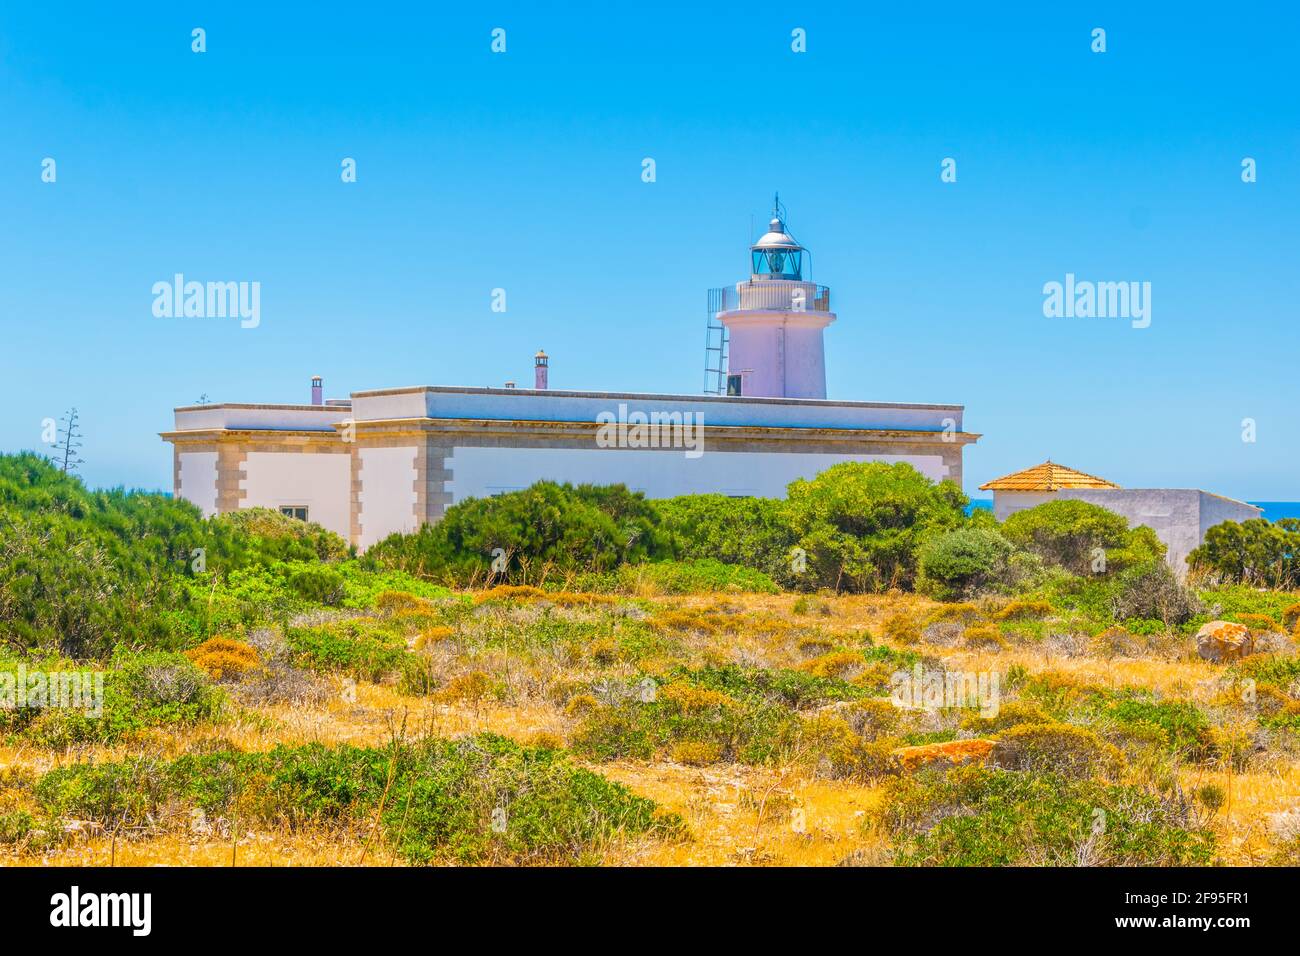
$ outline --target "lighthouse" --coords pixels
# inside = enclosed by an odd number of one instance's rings
[[[210,515],[264,507],[322,526],[344,537],[361,552],[393,534],[407,534],[443,518],[459,503],[525,489],[539,481],[587,485],[620,485],[651,500],[693,495],[781,499],[793,483],[847,462],[907,463],[931,480],[961,483],[963,448],[980,437],[964,431],[961,405],[827,400],[822,332],[833,320],[829,290],[810,281],[809,251],[793,238],[778,200],[767,231],[750,246],[750,271],[746,280],[709,291],[704,394],[549,389],[549,355],[535,352],[533,388],[434,384],[352,391],[347,399],[324,400],[320,376],[312,378],[312,404],[208,403],[175,408],[175,427],[161,436],[173,446],[173,493]]]
[[[717,322],[726,330],[726,394],[753,397],[826,398],[825,362],[823,330],[837,318],[830,310],[830,289],[805,280],[805,248],[793,238],[786,226],[784,211],[777,197],[767,232],[750,247],[751,271],[749,280],[713,292]]]

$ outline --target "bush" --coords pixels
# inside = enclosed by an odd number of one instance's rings
[[[1191,701],[1154,701],[1143,695],[1134,695],[1120,698],[1109,706],[1105,715],[1122,729],[1147,724],[1158,727],[1164,732],[1169,748],[1186,758],[1201,759],[1210,756],[1213,741],[1209,719]]]
[[[1115,595],[1112,599],[1112,613],[1116,620],[1141,619],[1157,619],[1168,625],[1181,625],[1205,610],[1194,594],[1181,583],[1163,559],[1128,568],[1120,574]]]
[[[718,745],[712,742],[696,741],[680,741],[672,747],[671,757],[673,761],[691,766],[704,766],[718,762],[721,756],[721,751]]]
[[[25,811],[19,810],[0,814],[0,845],[7,845],[11,846],[26,841],[35,827],[35,822],[31,814]]]
[[[216,719],[221,715],[224,698],[205,672],[184,656],[165,652],[151,652],[142,654],[121,653],[113,660],[113,668],[104,674],[102,708],[50,708],[37,713],[24,733],[30,739],[48,746],[61,747],[82,743],[112,744],[153,727],[195,724]]]
[[[871,690],[829,676],[819,676],[791,670],[767,670],[728,665],[696,670],[676,669],[651,701],[631,693],[616,695],[613,701],[593,709],[584,707],[585,717],[571,740],[576,753],[597,761],[624,758],[647,760],[684,742],[704,743],[717,748],[718,760],[754,764],[768,763],[798,753],[808,756],[808,747],[802,745],[805,726],[797,711],[835,701],[857,701],[869,695]]]
[[[219,526],[229,526],[239,537],[257,539],[261,560],[305,560],[336,561],[347,557],[351,549],[341,536],[315,523],[296,519],[272,509],[257,507],[228,512],[212,519]]]
[[[123,696],[151,711],[174,711],[178,713],[193,713],[206,716],[212,712],[211,702],[219,697],[211,687],[209,677],[185,656],[166,653],[149,653],[138,655],[130,655],[120,660],[118,667],[113,674],[112,688]]]
[[[862,654],[851,651],[825,653],[800,665],[800,669],[816,677],[827,677],[843,679],[850,679],[865,670],[867,666]]]
[[[387,590],[377,595],[375,602],[375,609],[385,615],[394,615],[408,612],[431,613],[436,612],[436,605],[431,601],[403,591]]]
[[[543,481],[526,489],[481,499],[469,499],[449,508],[441,521],[408,534],[393,534],[367,551],[368,563],[458,584],[481,583],[499,576],[493,565],[496,555],[506,556],[505,579],[515,583],[543,579],[547,572],[609,571],[621,564],[671,556],[669,538],[659,527],[659,514],[642,494],[631,492],[623,486],[572,485]]]
[[[481,671],[474,671],[453,677],[437,695],[441,701],[465,703],[476,705],[493,693],[493,683],[489,675]]]
[[[237,679],[245,674],[258,668],[260,664],[259,656],[255,648],[244,642],[221,637],[217,637],[208,640],[184,654],[214,680]]]
[[[313,627],[291,628],[285,633],[294,663],[319,671],[342,673],[358,679],[377,681],[401,672],[409,657],[405,639],[395,633],[383,622],[359,618],[329,622]]]
[[[1202,544],[1188,555],[1188,564],[1198,572],[1223,582],[1248,584],[1275,590],[1292,590],[1300,588],[1300,519],[1285,518],[1275,522],[1254,518],[1243,522],[1223,522],[1208,529]]]
[[[1039,706],[1031,702],[1013,700],[1001,704],[995,713],[987,717],[980,714],[969,715],[962,720],[962,727],[978,734],[994,733],[1022,725],[1054,723],[1048,714]]]
[[[105,662],[119,646],[175,651],[204,636],[274,614],[304,600],[281,578],[281,570],[343,557],[349,551],[338,535],[265,509],[249,509],[205,520],[195,505],[160,494],[119,490],[93,492],[34,454],[0,455],[0,625],[11,647]],[[245,596],[227,585],[241,577],[256,592]]]
[[[312,603],[329,606],[338,606],[345,596],[345,586],[343,574],[327,565],[305,567],[292,573],[288,580],[288,585],[297,595]]]
[[[922,634],[920,624],[916,617],[912,614],[903,612],[890,615],[885,621],[882,628],[883,636],[892,641],[905,645],[912,645],[920,642]]]
[[[1053,607],[1049,602],[1038,600],[1014,600],[1007,603],[993,615],[994,620],[1001,621],[1007,621],[1027,619],[1042,619],[1053,615]]]
[[[1215,844],[1212,832],[1196,825],[1181,801],[1166,801],[1134,788],[1044,773],[1013,772],[991,768],[965,767],[947,773],[898,778],[888,783],[879,818],[893,840],[897,866],[1175,866],[1204,865],[1213,861]]]
[[[682,496],[656,501],[655,506],[661,517],[662,527],[670,536],[676,557],[685,560],[711,560],[734,566],[745,566],[761,572],[787,588],[799,587],[802,577],[792,569],[791,553],[795,543],[795,536],[787,518],[785,501],[755,497],[735,498],[719,494]]]
[[[963,636],[964,643],[969,649],[996,652],[1008,649],[1009,645],[1006,639],[997,628],[990,626],[975,626],[966,630]]]
[[[797,480],[788,486],[788,513],[800,547],[807,555],[807,586],[853,591],[881,591],[891,587],[912,588],[917,575],[920,544],[927,536],[961,527],[968,500],[951,481],[936,484],[906,463],[850,462],[835,465],[810,480]]]
[[[1280,630],[1278,623],[1265,614],[1250,613],[1236,615],[1236,622],[1244,625],[1254,632],[1275,632]]]
[[[653,802],[572,763],[554,748],[526,748],[498,736],[482,734],[457,741],[435,739],[380,749],[312,744],[247,754],[228,750],[184,756],[168,763],[141,758],[115,763],[70,765],[45,774],[34,789],[41,806],[52,815],[93,820],[110,827],[153,828],[176,805],[298,829],[345,825],[369,828],[377,814],[384,838],[410,863],[573,863],[590,860],[611,837],[647,834],[672,837],[682,830],[681,818],[659,812]]]
[[[1051,501],[1010,515],[1002,525],[1003,535],[1015,545],[1030,550],[1049,562],[1076,574],[1089,574],[1119,570],[1135,561],[1163,556],[1164,548],[1147,528],[1130,530],[1125,518],[1100,506],[1085,502],[1067,499]],[[1095,563],[1100,552],[1105,554],[1105,569]]]
[[[1136,636],[1125,627],[1109,627],[1092,638],[1088,646],[1089,653],[1095,656],[1106,658],[1125,657],[1137,657],[1147,646]]]
[[[1071,778],[1114,777],[1122,766],[1123,760],[1118,750],[1085,728],[1059,723],[1047,724],[1035,722],[1013,727],[1005,731],[996,739],[990,759],[992,763],[1004,769],[1056,774]]]
[[[917,589],[943,600],[950,600],[969,596],[1005,583],[1009,580],[1010,559],[1015,547],[994,529],[967,527],[932,536],[922,544],[919,554],[920,577]]]

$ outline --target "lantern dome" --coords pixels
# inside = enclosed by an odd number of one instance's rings
[[[788,232],[782,214],[782,209],[778,197],[774,202],[773,216],[769,223],[768,231],[751,246],[752,276],[756,279],[777,279],[798,281],[802,279],[802,256],[804,249]]]

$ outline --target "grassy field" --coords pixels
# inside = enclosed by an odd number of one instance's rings
[[[572,863],[618,865],[797,865],[983,863],[1295,864],[1300,857],[1300,742],[1294,654],[1257,655],[1231,666],[1202,661],[1188,633],[1086,635],[1051,605],[993,599],[968,605],[941,604],[916,595],[816,596],[776,593],[615,595],[504,589],[420,597],[389,590],[369,608],[313,610],[188,652],[211,679],[220,704],[203,713],[131,727],[117,737],[70,739],[51,730],[10,732],[0,750],[0,857],[5,865],[402,865],[408,863]],[[997,677],[997,706],[899,707],[893,697],[899,673]],[[990,741],[978,759],[949,771],[961,741]]]

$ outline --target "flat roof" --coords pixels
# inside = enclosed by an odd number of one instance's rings
[[[351,393],[353,398],[360,398],[413,393],[456,393],[490,395],[514,395],[609,399],[663,399],[677,401],[702,401],[739,404],[790,405],[824,407],[920,409],[929,410],[964,410],[964,405],[952,404],[912,403],[771,397],[698,394],[624,392],[461,386],[435,386],[423,385],[359,391]]]

